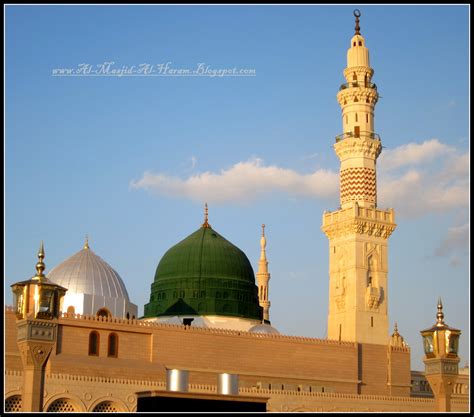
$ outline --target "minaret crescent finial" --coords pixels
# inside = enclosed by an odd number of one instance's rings
[[[85,237],[85,241],[83,249],[89,249],[88,236],[86,233]]]
[[[356,35],[360,35],[360,31],[359,18],[361,15],[361,13],[359,9],[355,9],[353,12],[354,15],[356,19],[355,34]]]
[[[262,224],[262,235],[264,238],[265,234],[265,224]]]
[[[211,227],[209,223],[208,222],[208,205],[206,201],[205,205],[204,220],[204,224],[203,222],[202,227],[206,228],[210,228]]]

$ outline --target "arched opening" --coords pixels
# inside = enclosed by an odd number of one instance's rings
[[[89,347],[88,351],[89,356],[99,356],[99,350],[100,336],[98,332],[94,331],[92,331],[89,335]]]
[[[5,399],[5,412],[21,412],[22,410],[22,399],[21,395],[14,395]]]
[[[130,314],[128,311],[126,315],[127,320],[130,319]]]
[[[118,355],[118,338],[117,334],[113,333],[110,333],[108,339],[108,357],[115,357],[115,359]]]
[[[61,398],[56,400],[48,407],[47,412],[75,412],[77,411],[74,406],[68,399],[64,398]]]
[[[109,310],[105,308],[102,308],[98,310],[96,314],[97,314],[98,317],[104,317],[108,318],[111,317],[111,314]]]
[[[358,122],[358,115],[359,114],[355,113],[355,122]]]
[[[120,407],[116,406],[118,405],[111,401],[103,401],[95,406],[92,411],[93,412],[121,412]]]

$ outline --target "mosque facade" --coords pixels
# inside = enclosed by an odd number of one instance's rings
[[[40,296],[27,296],[14,285],[16,305],[5,308],[5,411],[24,411],[41,396],[42,412],[137,412],[137,392],[167,391],[168,370],[179,370],[187,374],[185,390],[191,393],[216,393],[219,375],[238,375],[238,395],[268,398],[267,411],[323,411],[434,412],[437,408],[424,373],[411,370],[409,349],[396,326],[391,335],[388,326],[388,238],[396,227],[394,210],[377,208],[376,160],[382,149],[381,140],[374,128],[374,117],[378,94],[369,60],[369,51],[361,34],[357,14],[355,31],[347,54],[346,83],[341,86],[337,98],[342,110],[343,133],[336,137],[335,151],[340,160],[340,206],[337,211],[323,213],[322,228],[329,240],[329,292],[328,339],[283,335],[270,319],[270,281],[264,224],[260,239],[261,251],[256,274],[246,254],[210,225],[206,206],[204,222],[199,228],[167,251],[158,264],[143,317],[138,317],[137,306],[130,301],[124,280],[108,263],[92,251],[87,240],[82,249],[44,275],[44,249],[40,250],[36,276],[27,282],[51,282],[67,290],[56,319],[48,321],[45,315],[32,319],[29,312],[48,311]],[[451,403],[451,411],[467,411],[469,407],[469,369],[464,367],[456,378]],[[35,325],[28,335],[22,323],[29,321]],[[39,382],[37,370],[42,372],[44,385]]]

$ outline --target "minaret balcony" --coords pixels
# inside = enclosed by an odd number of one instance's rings
[[[375,83],[362,81],[362,82],[357,81],[353,81],[347,83],[341,84],[339,91],[349,88],[360,88],[358,87],[364,88],[368,88],[373,89],[377,91],[377,87]]]
[[[336,143],[342,140],[349,138],[368,138],[380,141],[380,136],[377,134],[373,132],[365,131],[355,132],[349,131],[351,132],[346,132],[337,136],[336,137]]]

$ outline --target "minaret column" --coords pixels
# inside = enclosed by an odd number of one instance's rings
[[[262,224],[262,236],[260,241],[261,249],[261,253],[258,266],[258,271],[256,275],[258,284],[259,305],[263,308],[263,319],[265,323],[270,323],[269,313],[269,309],[271,304],[269,300],[269,296],[268,285],[270,278],[270,274],[268,271],[268,262],[266,256],[266,247],[265,226],[266,225]]]
[[[360,33],[359,18],[361,13],[355,9],[356,26],[347,55],[347,66],[344,71],[345,83],[341,85],[337,97],[342,113],[343,134],[337,135],[334,150],[340,161],[340,206],[338,210],[324,213],[322,229],[329,239],[329,280],[328,339],[354,341],[361,343],[388,344],[388,238],[396,227],[393,209],[383,210],[377,209],[376,161],[382,150],[380,137],[374,132],[374,111],[378,98],[377,86],[371,81],[374,71],[370,66],[369,55],[364,38]]]

